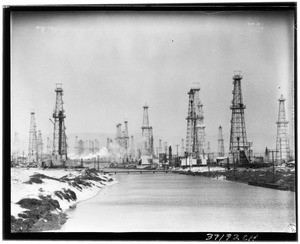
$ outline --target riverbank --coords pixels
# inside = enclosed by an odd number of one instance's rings
[[[210,169],[207,167],[197,167],[189,169],[178,169],[172,172],[183,174],[198,176],[210,177],[219,179],[223,179],[231,181],[235,181],[251,185],[270,188],[274,189],[283,190],[295,191],[295,170],[288,168],[278,167],[275,169],[274,178],[273,177],[273,169],[271,168],[247,169],[241,168],[226,170],[220,167],[210,167]]]
[[[94,169],[55,169],[23,168],[11,168],[11,232],[34,232],[54,230],[58,230],[67,220],[66,211],[71,208],[75,208],[78,202],[94,197],[103,187],[116,183],[108,174],[100,174]]]

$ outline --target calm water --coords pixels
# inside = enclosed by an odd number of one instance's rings
[[[69,212],[69,219],[60,231],[69,232],[128,232],[149,231],[154,232],[158,231],[185,232],[193,231],[202,232],[222,231],[235,232],[241,231],[250,232],[283,232],[288,231],[289,224],[295,223],[295,193],[251,186],[245,184],[192,176],[173,174],[121,174],[115,176],[119,183],[105,188],[95,197],[78,204],[76,209]]]

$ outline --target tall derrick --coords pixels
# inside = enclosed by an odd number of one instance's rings
[[[66,117],[64,113],[62,96],[63,94],[62,84],[57,82],[55,91],[56,93],[56,101],[55,108],[53,113],[54,123],[53,147],[53,149],[52,153],[55,161],[62,162],[60,161],[65,161],[67,158],[67,146],[65,129],[66,129],[64,120]]]
[[[285,109],[285,105],[284,103],[286,99],[281,95],[282,96],[278,99],[279,103],[279,108],[277,125],[277,129],[276,148],[276,162],[279,163],[287,162],[289,160],[290,154],[290,150],[288,137],[287,128],[288,121],[286,120]]]
[[[122,134],[121,123],[118,123],[116,126],[116,139],[115,139],[117,144],[120,146],[122,146]]]
[[[132,134],[131,138],[130,147],[131,147],[130,154],[133,159],[135,156],[135,151],[134,142],[134,138]]]
[[[290,153],[290,157],[293,159],[295,159],[295,123],[294,125],[295,119],[295,113],[294,109],[295,105],[295,101],[294,97],[295,91],[294,82],[292,82],[291,91],[291,99],[292,103],[291,114],[291,136]]]
[[[40,163],[43,159],[43,147],[42,134],[40,130],[38,132],[37,142],[37,146],[38,162]]]
[[[159,143],[159,153],[162,153],[162,140],[160,138]]]
[[[38,155],[37,140],[37,135],[35,117],[35,113],[33,110],[31,113],[30,125],[29,138],[28,159],[28,163],[37,163],[38,159]]]
[[[232,111],[231,125],[230,138],[230,144],[229,151],[232,156],[237,155],[241,163],[242,162],[249,162],[247,156],[249,152],[249,148],[250,144],[247,142],[246,129],[245,123],[244,110],[247,107],[243,104],[241,84],[242,77],[239,72],[235,72],[233,79],[233,84],[234,84],[232,105],[229,107]]]
[[[166,156],[168,153],[168,143],[166,142],[164,142],[164,149]]]
[[[128,121],[127,118],[124,122],[124,138],[123,136],[124,143],[124,147],[126,151],[126,153],[128,153],[129,147],[129,141],[128,126]]]
[[[222,130],[222,126],[219,126],[218,144],[218,156],[220,157],[224,157],[225,153],[224,146],[223,134]]]
[[[74,149],[75,155],[76,155],[80,154],[78,152],[78,136],[75,136],[75,144]]]
[[[188,93],[189,97],[188,112],[187,121],[187,125],[186,148],[186,152],[194,158],[199,158],[200,155],[204,156],[206,151],[205,134],[205,130],[203,110],[203,105],[200,100],[199,94],[200,88],[198,82],[194,87],[192,87]]]
[[[83,140],[79,140],[78,143],[78,155],[80,155],[84,154],[84,141]]]
[[[146,103],[143,107],[143,117],[142,136],[142,148],[141,155],[144,156],[152,156],[153,154],[153,133],[152,128],[149,124],[149,120],[148,111],[149,106],[146,105]]]
[[[184,139],[182,139],[181,142],[181,156],[184,157]]]
[[[49,137],[47,137],[47,154],[50,155],[52,154],[52,145],[51,141]]]
[[[18,133],[16,131],[14,134],[14,138],[12,146],[12,155],[15,157],[19,157],[20,155],[20,151],[21,143],[19,139]]]

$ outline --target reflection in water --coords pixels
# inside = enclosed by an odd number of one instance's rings
[[[191,231],[204,232],[222,231],[227,232],[285,232],[291,230],[289,226],[295,222],[295,193],[251,186],[240,183],[176,174],[135,174],[123,175],[115,175],[119,183],[104,189],[95,197],[87,201],[79,203],[74,211],[70,211],[68,220],[61,230],[68,232],[130,232],[147,231],[156,232],[160,231],[171,232],[187,232]]]

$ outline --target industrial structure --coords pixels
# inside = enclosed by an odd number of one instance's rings
[[[291,136],[290,153],[290,157],[291,159],[295,159],[295,125],[294,121],[295,117],[295,110],[294,112],[295,102],[294,97],[295,91],[294,82],[292,82],[291,91],[291,100],[292,104],[291,113]]]
[[[52,154],[52,143],[49,137],[47,137],[47,154],[50,155]]]
[[[200,87],[199,83],[195,83],[188,93],[189,97],[188,106],[188,115],[186,119],[187,121],[186,147],[186,152],[188,156],[194,159],[205,159],[206,155],[205,130],[204,119],[203,108],[203,104],[201,103],[199,95]]]
[[[288,135],[287,128],[288,121],[286,120],[285,107],[285,103],[284,103],[286,99],[281,95],[282,96],[278,99],[279,103],[278,121],[276,122],[277,126],[276,150],[276,163],[279,164],[285,162],[287,162],[290,158],[290,151]]]
[[[222,126],[219,126],[218,142],[218,157],[224,157],[225,153],[224,146],[223,134],[222,130]]]
[[[66,130],[65,123],[65,118],[66,118],[64,109],[63,108],[63,102],[62,98],[63,94],[62,84],[57,82],[55,91],[56,93],[56,101],[55,108],[53,113],[54,123],[53,144],[52,156],[53,156],[52,160],[54,164],[63,164],[67,159],[67,140],[65,130]]]
[[[75,145],[74,147],[75,155],[82,156],[80,155],[97,154],[100,150],[100,145],[98,140],[97,139],[93,140],[90,140],[85,142],[82,140],[77,137],[79,136],[75,136]]]
[[[38,160],[38,152],[37,139],[37,135],[35,117],[35,112],[33,111],[31,111],[30,128],[29,135],[29,139],[28,156],[28,162],[29,164],[34,163],[32,164],[37,164]]]
[[[124,121],[124,129],[122,132],[122,124],[120,123],[117,124],[116,129],[116,136],[115,141],[119,147],[119,152],[121,155],[122,161],[124,161],[128,162],[131,153],[131,149],[129,143],[129,139],[128,126],[128,122],[126,118]],[[132,139],[133,141],[133,136]]]
[[[167,156],[168,152],[168,142],[164,142],[164,152]]]
[[[130,146],[131,150],[130,148],[130,158],[133,158],[131,159],[135,158],[135,150],[134,143],[134,139],[133,135],[131,135],[131,139]]]
[[[141,158],[141,164],[143,165],[152,164],[153,160],[153,155],[154,151],[153,144],[153,130],[152,126],[149,125],[149,120],[148,109],[149,107],[146,103],[143,107],[143,124],[141,128],[142,128],[142,139]]]
[[[20,150],[21,144],[18,133],[16,132],[15,131],[14,136],[12,148],[12,155],[14,158],[18,158],[20,155]]]
[[[245,123],[244,110],[247,107],[243,103],[241,83],[242,77],[239,71],[234,73],[233,80],[234,87],[233,90],[233,94],[232,105],[229,107],[232,111],[231,123],[230,138],[230,145],[229,149],[232,162],[234,160],[240,163],[248,163],[249,159],[250,143],[247,142],[246,129]]]
[[[42,138],[42,134],[40,130],[38,132],[37,143],[37,147],[38,163],[40,163],[43,159],[43,146],[44,146]]]
[[[159,154],[162,153],[162,140],[160,138],[159,143]]]

